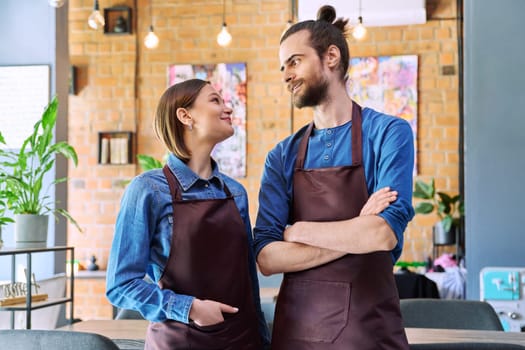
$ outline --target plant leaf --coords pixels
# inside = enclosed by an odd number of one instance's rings
[[[417,203],[414,209],[417,214],[427,214],[431,213],[434,209],[434,205],[428,202],[419,202],[421,203]]]
[[[139,165],[143,171],[146,171],[159,168],[162,168],[163,166],[162,162],[148,155],[140,154],[138,154],[137,157]]]
[[[430,200],[434,198],[435,189],[434,188],[434,181],[432,178],[432,181],[428,184],[420,180],[417,180],[415,184],[415,188],[413,192],[413,196],[417,198],[425,199]]]

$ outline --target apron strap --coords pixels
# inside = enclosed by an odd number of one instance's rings
[[[181,190],[179,192],[180,184],[177,179],[172,172],[170,168],[169,168],[166,163],[163,168],[163,172],[168,182],[168,183],[172,197],[173,202],[182,200],[181,194]],[[230,190],[229,189],[224,180],[223,182],[224,186],[224,190],[228,198],[233,197]]]
[[[352,143],[351,147],[352,151],[352,165],[360,165],[362,162],[362,132],[361,128],[362,124],[362,116],[361,111],[362,109],[360,105],[353,101],[352,102]],[[306,130],[304,135],[301,140],[299,146],[296,159],[295,166],[296,169],[303,169],[306,155],[306,150],[308,145],[308,141],[313,129],[314,124],[315,123],[311,122]]]
[[[182,200],[181,195],[179,189],[180,183],[179,185],[178,181],[172,172],[170,168],[169,168],[166,163],[163,168],[163,172],[168,182],[169,187],[172,198],[172,202],[178,201]]]
[[[352,148],[352,165],[360,165],[362,162],[362,112],[361,114],[362,109],[360,105],[353,101],[352,102]]]

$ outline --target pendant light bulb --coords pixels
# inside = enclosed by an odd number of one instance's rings
[[[48,0],[48,2],[49,6],[53,7],[58,8],[62,7],[65,3],[65,0]]]
[[[221,47],[225,47],[229,45],[231,43],[232,39],[232,37],[230,33],[228,32],[226,23],[224,21],[222,28],[220,32],[217,36],[217,42]]]
[[[89,17],[88,19],[88,23],[89,27],[96,30],[100,28],[104,27],[105,23],[104,17],[101,14],[99,10],[99,5],[98,0],[95,0],[94,3],[93,11]]]
[[[159,40],[158,36],[154,33],[154,29],[151,25],[149,31],[144,40],[144,45],[149,49],[153,49],[157,48],[159,44]]]
[[[365,26],[363,25],[362,20],[362,16],[359,16],[358,20],[358,24],[353,28],[352,35],[356,40],[363,40],[367,33],[367,30]]]

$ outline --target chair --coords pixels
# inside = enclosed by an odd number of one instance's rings
[[[426,299],[400,299],[400,305],[403,322],[405,327],[424,328],[453,329],[488,330],[504,331],[497,314],[490,304],[482,301],[466,300],[438,299]]]
[[[525,350],[524,346],[515,344],[499,343],[437,343],[433,344],[410,344],[410,350]]]
[[[0,330],[0,342],[2,349],[17,350],[39,350],[43,349],[64,350],[68,350],[72,349],[79,350],[119,350],[119,348],[113,341],[106,337],[98,334],[72,331],[44,330],[27,330],[17,329],[15,330]]]

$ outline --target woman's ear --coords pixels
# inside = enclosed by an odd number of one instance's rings
[[[189,112],[186,108],[179,107],[176,111],[176,115],[180,122],[186,126],[188,126],[190,129],[191,131],[192,127],[193,121],[191,116]]]

